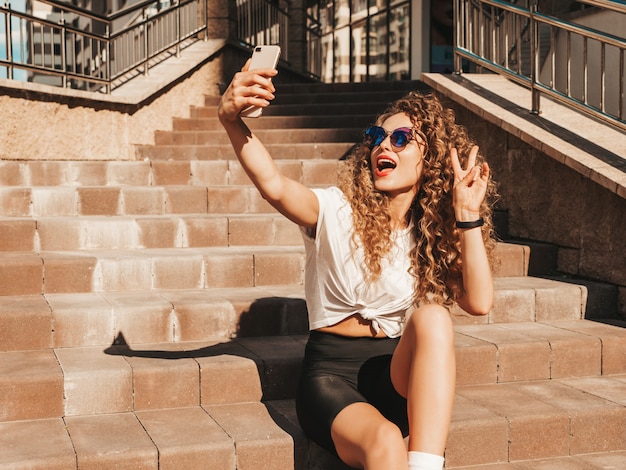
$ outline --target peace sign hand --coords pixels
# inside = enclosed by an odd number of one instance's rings
[[[453,205],[457,222],[462,222],[473,221],[480,218],[480,211],[481,205],[485,197],[490,174],[489,165],[485,162],[480,165],[476,165],[476,159],[478,152],[478,146],[473,146],[470,152],[468,160],[467,169],[462,169],[456,148],[451,149],[450,154],[451,161],[454,173],[453,198]]]

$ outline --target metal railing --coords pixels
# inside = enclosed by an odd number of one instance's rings
[[[207,28],[207,0],[176,0],[172,2],[159,0],[147,0],[108,15],[102,15],[56,0],[35,0],[28,12],[15,10],[9,3],[0,7],[0,73],[4,72],[5,78],[18,79],[66,87],[108,93],[132,76],[142,73],[147,75],[151,66],[168,56],[178,55],[182,47],[200,36]]]
[[[248,46],[253,47],[259,45],[279,45],[281,48],[281,59],[285,61],[289,61],[289,50],[288,46],[289,30],[289,15],[285,5],[284,9],[280,7],[279,1],[275,0],[236,0],[237,34],[239,41]]]
[[[322,54],[322,24],[319,13],[319,5],[311,5],[307,10],[305,14],[306,21],[305,38],[307,46],[306,51],[307,56],[305,65],[307,73],[312,77],[318,80],[322,79],[322,65],[323,61]]]
[[[461,73],[464,60],[506,77],[529,88],[531,92],[531,112],[540,114],[540,95],[543,94],[602,120],[626,131],[625,102],[625,69],[626,41],[624,37],[619,37],[588,27],[573,23],[539,12],[536,0],[528,0],[521,5],[501,0],[455,0],[455,71]],[[584,0],[585,4],[597,7],[592,13],[607,11],[626,13],[626,3],[604,0]]]

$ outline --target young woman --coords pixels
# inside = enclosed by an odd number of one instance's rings
[[[469,314],[484,315],[492,309],[493,289],[489,255],[493,246],[491,212],[485,200],[495,192],[487,163],[479,163],[478,148],[471,143],[464,129],[455,124],[452,111],[445,110],[434,96],[411,93],[392,104],[365,133],[364,143],[348,158],[337,187],[313,190],[283,175],[262,143],[247,127],[238,114],[251,105],[266,107],[274,97],[274,69],[248,70],[248,63],[235,76],[222,98],[217,112],[245,171],[261,193],[278,211],[301,227],[306,251],[305,290],[311,330],[296,402],[299,420],[306,435],[353,467],[368,469],[442,469],[455,388],[454,331],[449,309],[455,301]],[[408,451],[403,437],[408,436]]]

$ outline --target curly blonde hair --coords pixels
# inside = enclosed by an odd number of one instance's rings
[[[456,147],[462,167],[466,167],[470,150],[474,144],[463,126],[456,124],[453,110],[444,108],[438,98],[432,93],[411,92],[390,105],[375,121],[378,126],[393,114],[404,113],[410,118],[416,131],[425,143],[423,168],[419,189],[409,213],[413,224],[413,234],[416,244],[411,253],[411,273],[415,278],[414,302],[418,305],[425,302],[434,302],[449,306],[463,294],[459,231],[455,226],[455,217],[452,201],[454,174],[450,159],[450,150]],[[347,159],[347,163],[339,176],[339,186],[352,206],[355,231],[352,237],[353,246],[363,246],[369,279],[373,281],[380,277],[382,270],[382,261],[392,248],[392,221],[388,209],[390,201],[389,195],[374,188],[369,148],[363,144],[357,146]],[[497,195],[495,185],[491,179],[480,212],[485,221],[481,231],[491,261],[495,242],[493,228],[491,205]],[[483,161],[479,154],[477,165]]]

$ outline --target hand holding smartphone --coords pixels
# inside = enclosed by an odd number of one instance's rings
[[[276,69],[281,51],[280,46],[274,45],[261,45],[254,48],[251,58],[251,61],[248,70],[267,68],[271,68]],[[252,106],[243,110],[240,115],[244,117],[260,117],[262,114],[262,108],[256,106]]]

